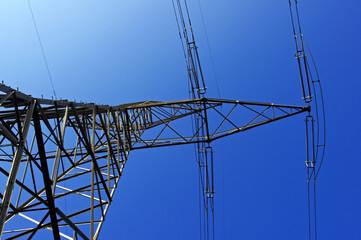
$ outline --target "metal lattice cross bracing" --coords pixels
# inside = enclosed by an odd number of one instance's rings
[[[131,150],[212,141],[219,138],[240,132],[310,110],[309,107],[305,107],[204,98],[198,99],[166,102],[150,101],[113,106],[79,103],[62,100],[54,100],[34,98],[4,85],[0,85],[0,163],[0,180],[5,183],[0,191],[1,202],[0,229],[3,239],[29,238],[80,239],[97,239],[116,188]],[[192,115],[201,119],[198,129],[194,129],[190,126]],[[198,130],[202,128],[207,129],[203,135]]]

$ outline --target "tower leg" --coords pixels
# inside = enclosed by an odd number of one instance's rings
[[[20,166],[21,158],[23,153],[28,132],[35,105],[33,101],[28,110],[22,129],[18,128],[19,133],[19,137],[18,146],[12,162],[12,165],[3,196],[0,213],[0,240],[2,235],[6,218],[10,204],[18,172]],[[19,117],[17,120],[19,122],[18,126],[21,126]]]

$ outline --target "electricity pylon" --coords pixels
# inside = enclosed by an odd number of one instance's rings
[[[65,100],[55,100],[35,98],[1,84],[0,89],[0,171],[3,184],[1,191],[0,233],[3,239],[27,238],[44,239],[97,239],[130,152],[137,149],[204,142],[209,143],[216,139],[247,130],[304,112],[311,111],[308,107],[205,98],[167,102],[149,101],[113,106],[73,102]],[[189,123],[191,117],[199,117],[200,125],[193,130]],[[199,132],[202,128],[206,130],[204,135]],[[72,203],[67,206],[66,201]]]
[[[306,136],[309,219],[309,240],[313,235],[317,240],[316,225],[316,215],[314,221],[315,229],[311,230],[311,206],[316,214],[315,182],[320,167],[316,168],[316,160],[319,154],[322,162],[325,144],[319,130],[319,116],[316,98],[316,90],[320,84],[319,77],[313,80],[304,45],[304,37],[301,31],[296,0],[294,5],[289,2],[296,47],[296,57],[299,67],[303,98],[308,106],[297,106],[205,98],[206,89],[186,1],[182,5],[180,0],[172,0],[173,5],[188,71],[190,99],[186,100],[164,102],[148,101],[113,106],[57,100],[34,98],[0,83],[0,179],[4,184],[0,190],[0,238],[9,239],[25,238],[48,239],[97,239],[117,186],[131,150],[186,144],[196,144],[197,160],[200,170],[204,210],[208,218],[214,214],[213,203],[213,164],[212,149],[209,144],[214,140],[308,111],[306,118]],[[310,111],[311,98],[315,98],[316,126]],[[207,228],[205,240],[215,235]],[[313,190],[314,200],[310,199],[310,186]],[[320,116],[324,116],[323,103]],[[312,179],[314,184],[310,185]]]

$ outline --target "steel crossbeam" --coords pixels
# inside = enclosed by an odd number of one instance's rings
[[[304,112],[310,111],[309,107],[205,98],[167,102],[149,101],[112,106],[73,102],[62,100],[38,99],[22,93],[4,85],[0,85],[0,159],[0,174],[2,179],[7,179],[7,184],[1,188],[0,236],[6,239],[27,238],[35,236],[74,239],[97,239],[116,188],[131,150],[204,142],[208,143],[226,136],[247,130]],[[198,128],[194,129],[190,126],[192,116],[200,119]],[[73,203],[64,210],[65,198],[70,198]],[[67,235],[65,229],[74,234]],[[207,131],[200,131],[203,127]]]

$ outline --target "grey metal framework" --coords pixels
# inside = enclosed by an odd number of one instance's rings
[[[216,139],[240,132],[304,112],[310,111],[309,107],[283,105],[206,98],[165,102],[149,101],[113,106],[80,103],[62,100],[39,99],[22,93],[2,84],[0,90],[0,179],[3,183],[1,191],[0,233],[3,239],[31,238],[42,239],[97,239],[116,188],[131,150],[204,142],[209,143]],[[197,129],[191,129],[191,117],[201,118],[200,124]],[[206,128],[205,135],[198,131]],[[66,197],[71,204],[66,204]]]

